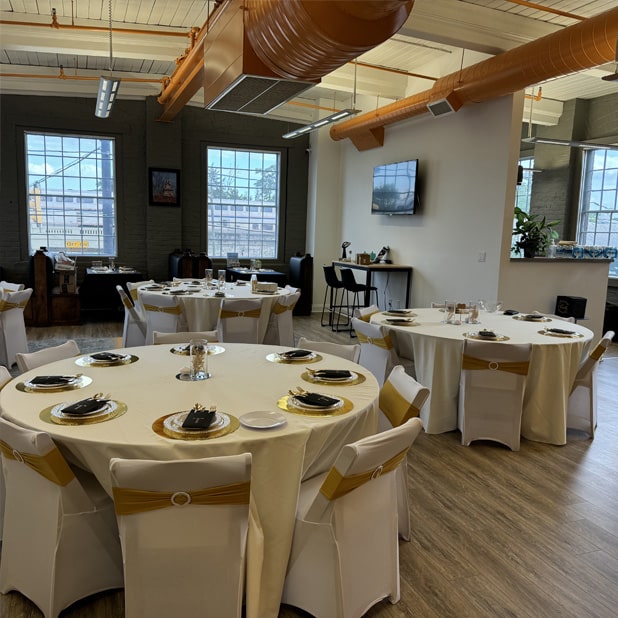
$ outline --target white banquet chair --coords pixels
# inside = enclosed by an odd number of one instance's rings
[[[2,539],[2,534],[4,510],[5,496],[4,477],[2,471],[2,458],[0,453],[0,543]],[[7,368],[1,365],[0,366],[0,390],[2,390],[3,386],[9,382],[12,378],[12,377]]]
[[[121,552],[112,501],[92,475],[78,472],[70,467],[47,433],[28,430],[0,418],[0,439],[6,488],[2,558],[0,565],[0,592],[18,591],[31,600],[43,613],[46,618],[56,618],[61,611],[79,599],[104,590],[123,587]]]
[[[80,354],[80,350],[77,344],[74,340],[68,340],[64,343],[56,346],[52,346],[30,353],[20,353],[16,354],[17,366],[22,373],[52,362],[69,358]]]
[[[315,616],[333,618],[360,617],[375,603],[386,597],[393,603],[398,602],[400,594],[397,519],[397,495],[395,472],[422,428],[421,419],[415,418],[400,426],[344,446],[329,472],[312,478],[301,484],[293,541],[281,602],[301,608]]]
[[[4,281],[0,281],[0,293],[5,293],[10,292],[21,291],[25,289],[24,284],[19,284],[10,282]]]
[[[220,342],[259,343],[259,325],[262,306],[261,300],[257,299],[224,299],[221,304],[217,327],[218,338]]]
[[[407,374],[403,366],[397,365],[393,369],[379,392],[379,408],[381,413],[378,419],[378,431],[383,431],[402,425],[412,418],[419,417],[421,408],[430,394],[430,390],[419,383],[412,377]],[[408,477],[407,470],[407,459],[404,459],[396,472],[398,516],[398,528],[399,536],[405,540],[409,540],[411,531],[409,508],[409,500],[407,486]]]
[[[394,366],[400,364],[399,358],[387,330],[383,326],[370,323],[358,318],[352,318],[352,327],[357,335],[361,350],[359,363],[373,373],[381,387]]]
[[[169,461],[159,461],[112,459],[109,466],[123,555],[125,583],[125,614],[127,618],[168,618],[172,616],[194,617],[201,616],[241,617],[247,535],[250,519],[251,453],[239,455]]]
[[[174,333],[187,330],[182,306],[176,295],[165,296],[140,290],[139,295],[140,301],[146,317],[146,334],[145,345],[153,345],[153,335],[154,331]]]
[[[300,290],[277,298],[277,302],[273,305],[263,342],[265,344],[269,344],[287,346],[294,346],[293,311],[300,297]]]
[[[458,427],[462,433],[461,445],[469,446],[472,441],[482,439],[501,443],[518,452],[520,446],[521,421],[524,392],[532,345],[526,344],[505,345],[498,342],[489,342],[466,339],[464,343],[460,384],[458,415]]]
[[[136,305],[125,291],[121,285],[117,285],[116,289],[121,299],[124,309],[124,319],[122,341],[124,347],[140,346],[145,345],[147,325],[143,310],[140,305]]]
[[[375,303],[366,307],[360,307],[354,310],[354,316],[363,320],[369,322],[372,315],[380,312],[380,308]]]
[[[573,429],[584,431],[594,438],[597,422],[597,398],[596,393],[597,389],[595,375],[598,364],[616,334],[612,331],[607,331],[598,344],[581,364],[575,377],[569,396],[567,414],[567,427]]]
[[[0,363],[10,368],[16,361],[16,354],[20,352],[28,352],[28,346],[24,318],[24,310],[29,301],[33,291],[30,287],[24,290],[6,293],[0,300]]]
[[[318,341],[310,340],[304,337],[300,337],[298,341],[298,348],[312,350],[310,351],[322,352],[335,355],[353,362],[358,363],[360,355],[361,348],[360,344],[341,344],[332,342]]]
[[[216,330],[210,330],[208,331],[188,331],[173,333],[166,333],[155,331],[153,333],[153,344],[176,344],[189,343],[191,339],[205,339],[209,342],[218,342],[218,335]]]
[[[135,282],[126,282],[126,287],[132,300],[136,305],[140,302],[138,289],[143,286],[150,285],[154,284],[156,282],[152,279],[148,279],[150,280],[146,280]]]

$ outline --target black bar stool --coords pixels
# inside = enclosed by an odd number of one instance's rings
[[[333,314],[337,309],[339,316],[337,321],[337,331],[339,324],[339,319],[341,312],[344,293],[344,283],[338,278],[334,266],[330,265],[323,265],[326,286],[321,317],[321,326],[330,326],[334,332],[336,329],[333,323]],[[324,323],[324,316],[326,308],[326,299],[330,293],[330,298],[328,308],[328,321]],[[338,304],[338,298],[339,290],[341,290],[341,298]]]
[[[359,294],[363,294],[363,302],[362,306],[366,306],[364,302],[364,296],[368,291],[370,296],[372,291],[375,295],[375,304],[378,305],[378,294],[377,287],[359,283],[355,279],[352,269],[346,268],[340,269],[342,283],[346,294],[346,298],[348,321],[345,326],[349,326],[350,336],[354,337],[354,332],[351,323],[351,319],[354,315],[355,308],[361,308],[361,303],[359,298]],[[352,305],[350,305],[349,296],[351,292],[353,294]],[[339,330],[339,319],[336,326],[336,330]],[[338,313],[340,318],[341,312]],[[371,304],[371,297],[369,301]]]

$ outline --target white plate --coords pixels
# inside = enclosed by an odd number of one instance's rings
[[[416,314],[411,310],[406,310],[408,309],[404,310],[398,310],[384,311],[383,314],[387,316],[398,317],[404,318],[407,317],[414,317],[418,314]]]
[[[88,362],[93,365],[121,364],[126,362],[131,359],[131,355],[125,355],[118,355],[119,357],[115,359],[110,360],[96,359],[91,356],[87,356]]]
[[[101,408],[88,413],[76,414],[64,413],[63,409],[72,403],[66,402],[57,405],[52,408],[51,413],[55,417],[63,419],[70,419],[89,418],[109,414],[117,408],[117,403],[113,401],[109,401]]]
[[[308,411],[330,411],[335,410],[344,405],[344,401],[342,399],[338,399],[338,401],[332,405],[328,406],[314,406],[298,401],[295,397],[291,397],[288,401],[290,403],[296,408]]]
[[[30,389],[35,390],[40,390],[42,391],[47,390],[70,389],[74,387],[79,381],[81,377],[75,377],[69,381],[60,383],[53,384],[37,384],[30,381],[25,381],[24,386]]]
[[[309,354],[297,357],[291,356],[289,357],[284,354],[278,353],[275,355],[282,360],[290,362],[305,362],[309,360],[315,359],[317,355],[314,351]]]
[[[243,426],[254,429],[268,429],[278,427],[286,424],[287,420],[283,414],[277,412],[267,411],[253,411],[245,414],[239,417],[239,421]]]

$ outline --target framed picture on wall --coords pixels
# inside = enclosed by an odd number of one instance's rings
[[[163,206],[180,206],[180,197],[179,170],[159,168],[149,168],[149,201],[150,205]]]

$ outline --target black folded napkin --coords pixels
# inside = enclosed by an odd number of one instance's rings
[[[549,332],[557,334],[562,334],[569,335],[576,334],[575,331],[557,328],[548,328],[550,329],[545,329]]]
[[[99,353],[91,354],[90,358],[97,360],[104,361],[117,361],[125,359],[124,355],[108,352]]]
[[[544,316],[540,314],[527,314],[523,317],[525,317],[525,319],[534,321],[535,320],[539,321],[544,320],[545,316]]]
[[[313,352],[309,350],[298,349],[292,350],[285,352],[280,353],[279,356],[285,358],[304,358],[313,354]]]
[[[389,318],[391,319],[387,319],[387,322],[395,324],[398,323],[409,323],[413,321],[411,318]]]
[[[81,415],[95,412],[104,408],[107,404],[109,400],[105,399],[100,399],[91,397],[91,398],[84,399],[63,408],[61,413],[72,415]]]
[[[486,330],[482,330],[478,332],[478,336],[482,337],[491,338],[496,338],[496,333],[492,331]]]
[[[214,420],[217,411],[213,411],[202,409],[192,409],[183,422],[182,427],[186,429],[208,429]]]
[[[68,384],[76,380],[77,376],[47,375],[43,376],[37,376],[28,381],[30,384],[39,385],[53,386],[57,385],[59,386]]]
[[[331,397],[317,393],[306,393],[302,395],[295,395],[294,398],[299,402],[310,406],[323,408],[332,406],[338,403],[340,400],[336,398]]]
[[[516,315],[519,313],[517,310],[511,309],[507,309],[509,310],[506,310],[502,313],[505,315],[511,316]]]
[[[322,370],[317,370],[313,373],[314,377],[318,378],[327,379],[343,379],[352,377],[352,373],[347,370],[332,370],[324,369]]]

